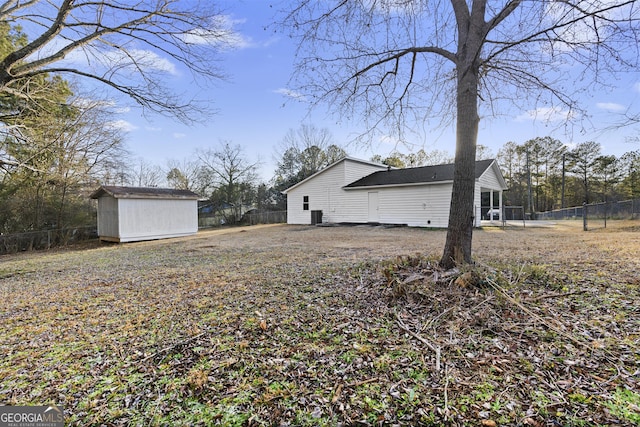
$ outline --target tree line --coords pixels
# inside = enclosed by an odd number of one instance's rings
[[[503,196],[504,205],[523,206],[528,213],[540,212],[592,203],[631,199],[640,197],[640,150],[630,151],[619,157],[604,154],[600,143],[593,141],[580,143],[571,148],[556,139],[549,137],[538,137],[519,144],[508,141],[499,151],[497,157],[509,189]]]
[[[250,158],[241,146],[228,141],[220,141],[212,147],[199,149],[183,160],[169,159],[163,166],[151,164],[141,158],[133,158],[125,149],[123,132],[108,123],[112,113],[107,105],[67,100],[64,109],[38,123],[41,134],[29,136],[30,146],[21,145],[20,138],[5,136],[3,146],[15,162],[0,167],[0,231],[4,233],[91,225],[95,223],[95,206],[87,196],[100,185],[112,185],[142,187],[167,187],[194,191],[202,197],[201,208],[203,212],[222,218],[223,223],[232,224],[242,220],[246,210],[276,211],[286,209],[286,198],[281,192],[347,155],[347,150],[335,142],[329,130],[305,124],[288,132],[274,151],[275,171],[268,183],[261,180],[258,173],[262,162]],[[503,199],[504,205],[523,206],[527,212],[545,211],[589,203],[640,197],[640,150],[630,151],[619,157],[603,154],[601,144],[591,141],[578,144],[571,148],[552,137],[538,137],[520,144],[507,142],[495,157],[487,147],[477,145],[477,159],[497,158],[509,188]],[[410,153],[393,152],[386,156],[373,155],[370,161],[400,168],[450,163],[454,160],[446,151],[421,149]],[[65,97],[67,85],[59,80],[60,95]]]

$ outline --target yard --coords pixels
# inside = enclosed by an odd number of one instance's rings
[[[119,245],[93,243],[71,249],[0,256],[0,403],[15,405],[57,404],[64,408],[68,426],[310,425],[518,425],[543,426],[640,425],[640,226],[636,223],[609,223],[608,228],[584,233],[580,225],[567,222],[552,228],[485,228],[474,233],[474,252],[479,265],[473,272],[446,272],[434,267],[444,244],[445,232],[421,229],[369,227],[260,226],[200,233],[194,237]]]

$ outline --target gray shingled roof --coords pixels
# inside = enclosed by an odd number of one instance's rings
[[[402,185],[453,181],[454,177],[454,164],[444,164],[442,165],[428,166],[412,168],[396,169],[375,172],[349,184],[343,188],[351,188],[396,185]],[[494,161],[494,159],[476,161],[475,178],[478,179]]]
[[[143,187],[108,186],[107,186],[101,186],[100,188],[92,193],[90,197],[96,199],[103,195],[107,194],[115,198],[142,198],[165,199],[200,199],[199,195],[189,190],[184,190],[165,188]]]

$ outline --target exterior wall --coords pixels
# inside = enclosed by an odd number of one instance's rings
[[[448,183],[430,185],[390,188],[380,193],[380,223],[405,224],[411,226],[447,228],[448,224],[448,215],[450,207],[452,184]]]
[[[360,200],[360,212],[344,222],[368,223],[368,192],[378,192],[378,222],[385,224],[400,224],[417,227],[427,227],[446,228],[448,224],[448,215],[451,198],[451,183],[446,183],[438,184],[370,189],[361,189],[347,191],[349,197],[354,200]]]
[[[347,185],[359,179],[378,171],[386,170],[388,167],[381,165],[374,165],[362,163],[347,160],[341,164],[344,170],[344,178],[342,186]]]
[[[195,234],[198,228],[197,205],[197,200],[163,199],[118,199],[120,242],[127,242],[143,240],[149,240],[182,236]]]
[[[292,224],[311,224],[311,211],[318,210],[323,211],[323,222],[356,222],[350,216],[358,216],[361,222],[366,222],[367,204],[365,193],[364,211],[362,211],[362,201],[358,198],[353,198],[352,193],[341,190],[344,185],[377,171],[384,170],[384,167],[356,162],[346,159],[287,192],[287,223]],[[309,196],[309,210],[303,210],[303,196]]]
[[[118,238],[119,234],[118,207],[117,199],[107,195],[104,195],[98,198],[97,221],[97,230],[99,236]]]
[[[378,218],[376,222],[388,224],[405,224],[409,226],[445,228],[448,226],[448,215],[451,199],[451,183],[383,188],[373,188],[342,190],[343,186],[380,169],[376,168],[362,168],[359,174],[346,174],[353,163],[344,168],[345,162],[290,191],[287,195],[287,220],[289,224],[311,224],[311,210],[323,210],[323,222],[344,223],[369,223],[369,192],[378,192]],[[303,196],[309,196],[309,211],[303,211]]]
[[[361,223],[365,223],[369,221],[368,212],[368,191],[354,190],[346,191],[341,188],[331,192],[331,202],[329,212],[327,219],[328,222]]]
[[[294,201],[302,210],[303,195],[309,195],[310,208],[305,217],[292,218],[290,213],[287,221],[291,224],[309,224],[311,220],[310,214],[311,210],[323,210],[323,222],[366,223],[370,221],[369,214],[369,192],[378,192],[378,218],[376,222],[388,224],[405,224],[410,226],[429,227],[448,227],[448,215],[451,198],[451,183],[438,184],[385,188],[344,190],[339,186],[320,186],[299,187],[288,194],[288,206]],[[325,179],[323,183],[328,183],[330,179]]]

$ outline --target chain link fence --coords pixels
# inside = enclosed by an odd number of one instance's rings
[[[574,207],[544,212],[538,212],[535,214],[537,219],[544,220],[570,220],[581,219],[583,216],[583,206],[577,206],[579,207]]]
[[[546,220],[581,219],[584,218],[586,210],[586,218],[591,219],[640,219],[640,199],[633,199],[622,201],[597,203],[574,207],[544,212],[540,212],[536,213],[537,219]]]
[[[615,202],[600,203],[587,205],[587,217],[590,218],[607,219],[605,218],[614,219],[636,219],[640,218],[640,199],[636,199],[634,200],[630,200]]]
[[[96,226],[80,227],[24,232],[20,233],[0,234],[0,255],[26,251],[48,249],[59,246],[64,246],[72,243],[98,238]],[[254,212],[246,214],[242,222],[250,225],[267,224],[286,223],[287,219],[287,211],[264,211],[262,212]],[[224,216],[210,216],[205,218],[199,218],[199,228],[206,228],[225,225]]]
[[[633,199],[631,200],[587,204],[575,207],[536,213],[536,218],[543,220],[582,220],[585,231],[590,229],[607,228],[607,220],[633,220],[640,219],[640,199]]]
[[[64,246],[76,242],[97,238],[97,228],[94,226],[82,227],[36,231],[7,234],[0,234],[0,255],[4,254],[43,249],[48,249],[58,246]]]

